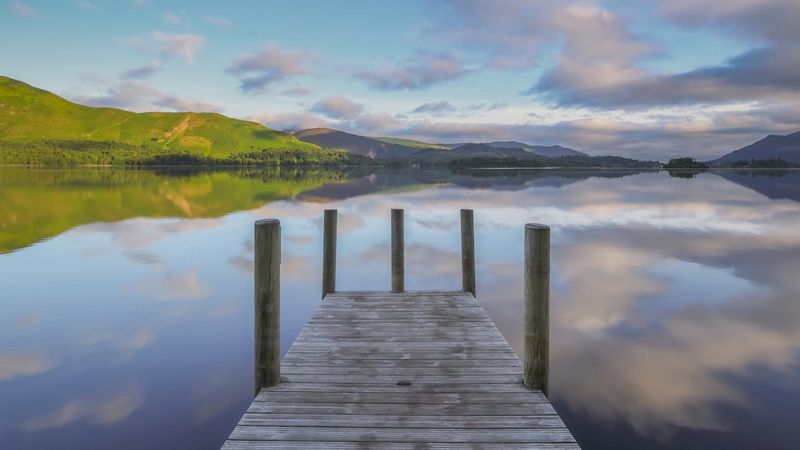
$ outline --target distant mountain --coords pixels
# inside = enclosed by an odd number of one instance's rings
[[[711,162],[715,165],[727,165],[739,161],[778,159],[794,163],[800,163],[800,132],[796,132],[785,136],[779,135],[770,135],[754,143],[722,156]]]
[[[384,142],[392,144],[402,145],[402,146],[420,149],[428,149],[432,148],[441,149],[445,149],[449,148],[440,144],[433,144],[419,141],[415,140],[398,138],[388,137],[374,137],[374,139]]]
[[[569,148],[558,145],[547,146],[537,145],[531,145],[515,141],[494,141],[487,144],[496,148],[519,148],[534,153],[535,155],[547,157],[572,156],[589,156],[588,154]]]
[[[79,141],[87,144],[92,151],[91,142],[114,142],[139,146],[143,148],[158,149],[161,155],[171,152],[194,155],[206,158],[225,158],[233,155],[270,150],[285,152],[298,151],[325,154],[319,147],[299,140],[289,134],[267,128],[258,123],[230,118],[216,113],[172,112],[159,112],[137,113],[114,108],[96,108],[73,103],[52,93],[0,75],[0,141],[20,145],[48,141]]]
[[[414,155],[413,159],[417,161],[424,162],[450,161],[460,159],[483,158],[504,158],[533,159],[537,158],[534,154],[518,148],[496,148],[486,144],[474,143],[463,144],[455,148],[447,150],[421,150]]]
[[[420,148],[427,144],[423,142],[390,138],[372,138],[327,128],[315,128],[299,131],[294,134],[298,139],[331,149],[343,149],[352,154],[365,156],[378,160],[402,160],[408,163],[427,165],[470,163],[489,165],[518,165],[524,167],[543,167],[547,166],[570,167],[658,167],[658,162],[642,161],[618,157],[593,157],[581,152],[559,146],[535,146],[513,141],[504,141],[488,143],[441,144],[431,148]]]
[[[295,132],[294,136],[300,140],[317,145],[324,148],[345,150],[352,154],[360,155],[375,159],[405,159],[418,152],[419,148],[387,142],[379,139],[362,136],[328,128],[314,128]]]
[[[536,145],[532,145],[517,141],[492,141],[494,142],[481,143],[496,148],[518,148],[534,154],[538,156],[548,157],[571,156],[589,156],[588,154],[569,148],[558,145],[548,146]],[[436,144],[446,148],[453,149],[467,145],[467,143],[452,143],[448,144]]]

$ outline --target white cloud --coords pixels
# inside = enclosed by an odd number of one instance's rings
[[[154,31],[146,35],[134,38],[130,40],[132,44],[144,50],[156,52],[165,57],[172,58],[179,58],[189,61],[194,60],[195,54],[205,45],[205,38],[201,35],[191,33],[179,34]]]
[[[178,12],[166,11],[162,17],[167,24],[174,25],[178,26],[187,24],[189,22],[188,17],[185,12],[181,11]]]
[[[127,79],[108,86],[105,91],[96,95],[81,95],[73,98],[76,102],[93,106],[122,108],[137,111],[176,111],[181,112],[185,111],[198,112],[221,112],[223,108],[214,104],[196,100],[192,98],[183,97],[167,94],[143,82],[131,79]]]
[[[364,105],[352,101],[344,97],[338,96],[334,96],[323,99],[317,102],[311,107],[310,111],[319,113],[333,119],[338,119],[351,120],[357,118],[364,110]]]
[[[226,18],[212,15],[208,15],[204,17],[206,22],[212,25],[217,26],[223,28],[228,28],[233,25],[232,21]]]
[[[419,49],[414,55],[397,62],[385,63],[379,68],[361,70],[355,73],[355,77],[367,83],[367,85],[375,89],[390,91],[399,90],[416,90],[423,89],[435,84],[456,79],[468,73],[463,61],[451,52],[432,52]]]
[[[312,53],[304,51],[296,51],[284,49],[273,43],[267,43],[257,52],[244,55],[236,60],[226,70],[239,78],[241,91],[248,93],[263,93],[270,84],[283,80],[288,77],[306,74],[310,72],[309,66],[316,58]]]
[[[332,127],[336,125],[334,122],[322,118],[310,112],[284,112],[280,113],[264,112],[251,115],[248,119],[261,123],[266,126],[274,129],[291,131],[321,127]]]

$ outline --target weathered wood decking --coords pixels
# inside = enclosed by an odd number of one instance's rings
[[[328,294],[282,360],[280,384],[262,389],[224,445],[223,449],[443,449],[466,448],[507,449],[579,449],[578,445],[543,393],[523,386],[521,362],[472,294],[463,292],[339,292]]]

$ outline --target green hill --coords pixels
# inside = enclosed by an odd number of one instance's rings
[[[2,152],[23,152],[25,148],[32,152],[42,148],[57,147],[65,142],[83,142],[82,150],[95,148],[92,143],[119,143],[134,147],[119,147],[124,151],[150,154],[163,159],[177,155],[200,161],[227,160],[235,161],[245,156],[254,158],[263,153],[279,154],[283,157],[300,156],[304,159],[324,161],[342,159],[342,155],[299,140],[290,134],[269,129],[255,122],[233,119],[216,113],[168,112],[136,113],[113,108],[97,108],[76,104],[49,92],[10,78],[0,76],[0,137]],[[0,162],[10,162],[7,154]]]

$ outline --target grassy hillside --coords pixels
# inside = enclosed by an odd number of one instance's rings
[[[160,155],[171,154],[191,155],[203,159],[225,159],[239,155],[271,151],[300,151],[307,155],[317,155],[321,159],[327,158],[330,153],[313,144],[301,141],[289,134],[269,129],[257,123],[234,119],[215,113],[167,113],[161,112],[135,113],[113,108],[94,108],[73,103],[49,92],[10,78],[0,76],[0,141],[16,145],[46,142],[69,141],[119,143],[151,149]]]

